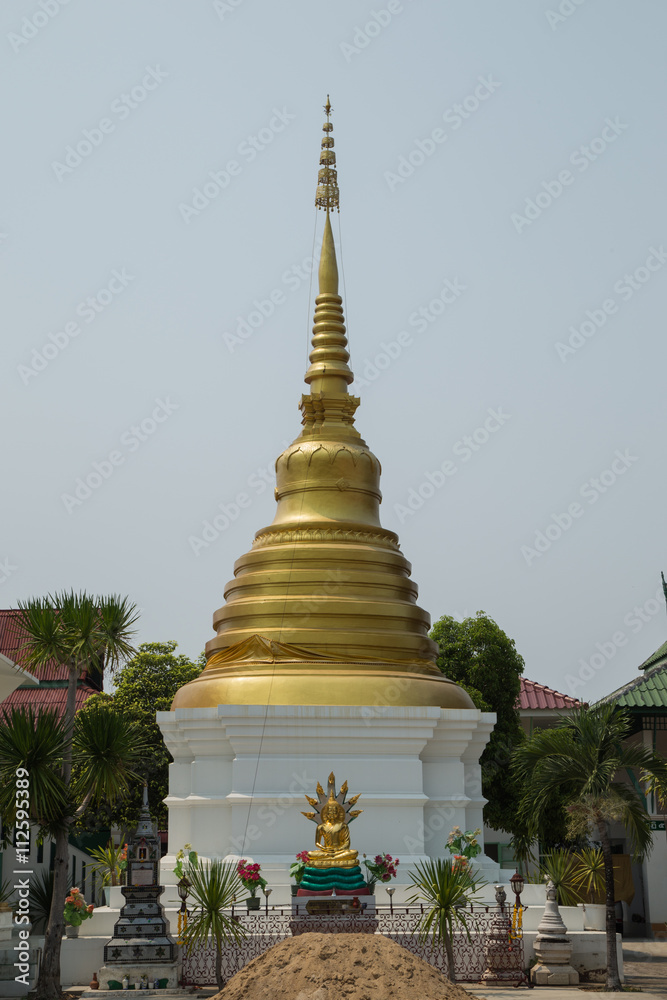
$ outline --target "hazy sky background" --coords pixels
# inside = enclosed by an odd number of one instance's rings
[[[212,635],[211,620],[237,559],[274,515],[273,491],[258,475],[297,434],[313,304],[306,272],[313,251],[314,201],[324,101],[331,94],[340,185],[345,307],[353,369],[362,380],[356,426],[383,464],[383,524],[397,532],[431,618],[486,610],[517,643],[529,677],[591,701],[637,676],[636,666],[666,639],[659,573],[665,568],[665,299],[667,256],[665,99],[667,8],[657,0],[631,5],[614,0],[499,2],[270,2],[266,0],[69,0],[4,0],[0,14],[3,154],[0,235],[5,330],[1,387],[5,429],[0,604],[62,588],[127,593],[142,609],[140,641],[173,639],[193,658]],[[227,528],[202,545],[204,528],[242,493],[249,501]],[[246,340],[238,334],[241,322],[256,324]]]

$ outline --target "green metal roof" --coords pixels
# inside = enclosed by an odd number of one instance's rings
[[[616,702],[620,707],[632,710],[640,709],[667,710],[667,663],[648,669],[643,676],[627,684],[600,700],[606,702]]]
[[[640,665],[638,669],[645,670],[658,664],[662,660],[667,660],[667,642],[666,642],[660,647]]]

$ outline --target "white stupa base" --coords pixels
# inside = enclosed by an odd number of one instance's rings
[[[101,992],[119,988],[110,986],[110,982],[122,983],[123,977],[127,975],[129,983],[135,985],[141,982],[141,978],[143,974],[147,975],[149,980],[149,989],[153,989],[154,980],[162,981],[167,980],[166,985],[160,989],[175,989],[178,985],[181,975],[181,964],[177,961],[161,963],[112,964],[103,965],[99,970],[98,975],[99,988]]]
[[[542,948],[537,964],[531,968],[530,975],[531,982],[539,986],[562,986],[577,985],[580,979],[579,974],[567,961],[562,962],[557,955],[552,961],[549,955],[544,956]],[[569,953],[571,955],[572,947],[570,942]]]
[[[318,780],[325,788],[330,771],[334,771],[338,788],[347,779],[350,795],[362,793],[358,805],[364,812],[351,826],[352,845],[362,858],[385,852],[401,859],[398,882],[407,882],[407,868],[427,858],[445,856],[447,835],[455,825],[464,830],[483,827],[480,758],[495,722],[495,714],[431,707],[259,706],[222,705],[215,708],[184,709],[158,713],[157,719],[174,762],[170,767],[169,812],[169,852],[162,864],[162,880],[166,887],[165,903],[176,902],[173,858],[187,842],[204,858],[250,858],[261,863],[264,876],[275,891],[270,903],[282,905],[289,900],[289,868],[297,852],[314,847],[315,826],[300,814],[310,809],[304,795],[314,795]],[[498,878],[498,866],[485,856],[477,859],[487,879]]]

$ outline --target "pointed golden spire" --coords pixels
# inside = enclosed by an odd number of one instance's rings
[[[318,274],[320,294],[324,293],[338,295],[338,272],[335,248],[330,218],[327,212],[322,244],[320,261]]]
[[[355,378],[348,364],[349,358],[341,298],[338,293],[338,272],[334,241],[330,220],[330,209],[339,207],[339,193],[333,148],[334,140],[331,134],[333,126],[330,120],[331,107],[328,95],[324,109],[328,118],[322,128],[326,135],[323,139],[315,203],[317,208],[326,208],[326,214],[318,276],[319,286],[314,318],[312,349],[309,358],[311,363],[304,380],[311,386],[311,396],[324,393],[347,394],[347,387]]]

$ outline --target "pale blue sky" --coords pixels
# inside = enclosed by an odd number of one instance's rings
[[[0,13],[4,153],[0,234],[5,330],[1,388],[5,418],[4,505],[0,604],[66,587],[127,593],[143,609],[140,640],[174,639],[193,657],[202,649],[234,563],[274,513],[272,490],[259,475],[297,433],[311,311],[307,266],[313,250],[314,196],[324,99],[331,93],[339,173],[345,301],[353,369],[363,380],[357,426],[383,465],[383,524],[398,531],[424,606],[434,617],[486,610],[515,639],[530,677],[591,701],[635,676],[637,665],[666,638],[665,607],[655,600],[665,557],[664,474],[664,321],[667,266],[664,4],[596,0],[549,2],[317,2],[126,0],[5,2]],[[192,539],[242,492],[249,503],[216,539],[198,547]],[[98,463],[100,484],[81,504],[67,500]],[[250,337],[235,344],[239,324],[274,294]],[[216,195],[190,213],[196,187]],[[448,475],[433,488],[426,477],[446,464]],[[579,685],[579,673],[597,652],[588,681]]]

